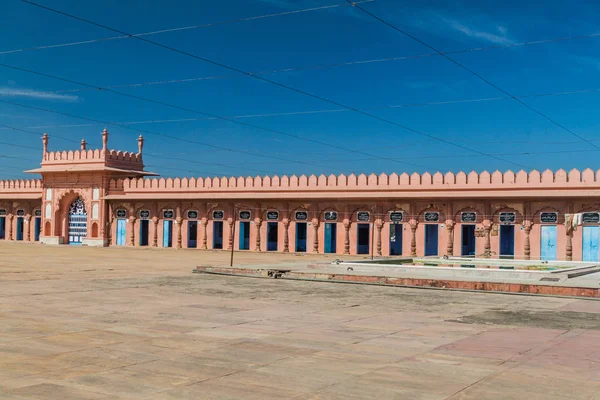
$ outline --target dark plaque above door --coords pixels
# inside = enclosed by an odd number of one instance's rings
[[[198,219],[198,215],[199,215],[198,211],[194,210],[189,210],[187,213],[187,218],[190,219]]]
[[[499,214],[499,218],[500,222],[506,224],[515,223],[516,219],[516,214],[513,212],[502,212]]]
[[[370,219],[370,213],[368,212],[358,212],[357,215],[357,220],[363,222],[369,221]]]
[[[582,216],[582,222],[585,223],[600,223],[600,213],[583,213]]]
[[[308,219],[308,213],[305,211],[297,211],[295,214],[295,219],[297,220],[304,221]]]
[[[172,210],[164,210],[163,213],[163,218],[167,219],[171,219],[174,218],[174,211]]]
[[[150,216],[150,211],[148,210],[141,210],[140,213],[140,218],[143,219],[148,219]]]
[[[439,222],[440,216],[439,212],[425,212],[424,215],[424,221],[427,222]]]
[[[403,212],[400,211],[390,212],[390,221],[397,223],[398,222],[402,222],[403,220]]]
[[[39,210],[35,210],[34,212],[34,216],[37,217],[41,217],[42,213],[41,215],[41,210],[37,209]]]
[[[224,218],[224,211],[220,210],[215,210],[217,211],[213,211],[212,215],[214,220],[220,220]]]
[[[267,220],[278,220],[279,216],[279,215],[278,211],[268,211],[266,215],[267,216]]]
[[[123,209],[120,209],[116,211],[116,217],[119,218],[125,218],[127,215],[127,211]]]
[[[557,223],[558,221],[558,213],[554,212],[544,212],[540,213],[540,222],[545,223]]]
[[[4,209],[0,209],[0,216],[6,216],[7,214],[6,210]]]
[[[25,216],[25,211],[23,210],[17,210],[17,216],[21,217]]]
[[[239,218],[242,220],[249,220],[251,217],[251,212],[249,211],[240,211],[239,214]]]
[[[476,222],[477,218],[477,216],[476,212],[462,212],[461,215],[461,222]]]
[[[333,211],[326,211],[324,214],[324,219],[327,221],[336,221],[338,216],[337,212]]]

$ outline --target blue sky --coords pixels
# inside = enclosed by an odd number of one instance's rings
[[[115,33],[14,0],[5,0],[0,17],[0,63],[99,86],[127,85],[114,90],[214,115],[225,116],[264,128],[340,147],[336,148],[159,105],[11,69],[0,66],[0,99],[119,124],[182,139],[178,140],[146,133],[145,162],[149,169],[167,176],[350,173],[519,169],[519,165],[540,169],[600,168],[600,151],[553,124],[494,89],[440,56],[433,56],[272,73],[264,71],[432,54],[431,50],[347,5],[344,0],[222,0],[218,1],[146,0],[87,2],[72,0],[38,0],[41,4],[131,33],[140,33],[327,6],[331,8],[151,35],[146,38],[246,71],[262,73],[266,78],[370,113],[400,125],[505,159],[500,160],[451,146],[340,107],[197,60],[131,38],[36,50],[27,48],[114,37]],[[597,33],[600,7],[595,1],[498,1],[427,1],[377,0],[360,5],[444,52]],[[513,95],[522,96],[600,88],[600,36],[558,42],[457,53],[451,56]],[[35,167],[40,162],[41,134],[48,131],[51,149],[76,149],[82,137],[93,147],[99,147],[102,124],[0,102],[0,124],[37,133],[31,134],[0,128],[0,141],[25,147],[1,145],[0,168],[3,177],[23,177],[21,170]],[[525,102],[582,137],[600,146],[600,92],[522,98]],[[108,125],[111,149],[135,150],[139,131]],[[217,150],[192,141],[265,155],[274,158]],[[129,84],[190,79],[190,81],[133,87]],[[453,103],[421,106],[388,107],[432,102]],[[480,99],[487,101],[454,102]]]

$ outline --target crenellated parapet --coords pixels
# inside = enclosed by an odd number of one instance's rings
[[[517,195],[522,196],[525,189],[532,195],[540,194],[535,190],[551,190],[558,194],[563,190],[594,190],[595,195],[600,194],[600,170],[596,171],[589,169],[582,171],[575,169],[568,172],[561,169],[556,171],[546,170],[542,172],[535,170],[528,172],[522,170],[515,173],[511,171],[490,173],[486,171],[481,172],[435,173],[392,174],[324,175],[232,177],[178,178],[145,178],[122,180],[117,184],[125,194],[166,192],[173,193],[206,194],[219,192],[299,192],[303,195],[310,193],[338,192],[350,196],[359,192],[370,192],[377,193],[388,192],[421,194],[425,192],[443,192],[444,197],[454,192],[464,194],[465,190],[484,193],[506,191],[509,196]]]
[[[10,192],[31,191],[36,192],[42,190],[43,186],[42,181],[38,179],[30,179],[26,180],[0,180],[0,192]]]

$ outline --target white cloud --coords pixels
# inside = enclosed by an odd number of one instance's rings
[[[468,26],[456,20],[452,19],[442,18],[447,25],[452,29],[461,33],[467,36],[484,40],[492,43],[499,44],[509,44],[514,42],[508,37],[507,30],[505,27],[499,25],[495,26],[496,32],[490,32],[476,29]]]
[[[35,99],[50,100],[64,101],[71,102],[77,102],[79,99],[79,97],[74,95],[68,95],[49,92],[39,91],[28,89],[12,87],[0,87],[0,97],[22,97]]]

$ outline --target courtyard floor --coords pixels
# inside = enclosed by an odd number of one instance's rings
[[[192,250],[54,247],[30,244],[0,243],[0,399],[415,399],[571,399],[600,400],[600,301],[293,281],[191,274],[195,265],[228,264],[230,253]],[[236,253],[236,264],[260,264],[333,259],[339,257]]]

